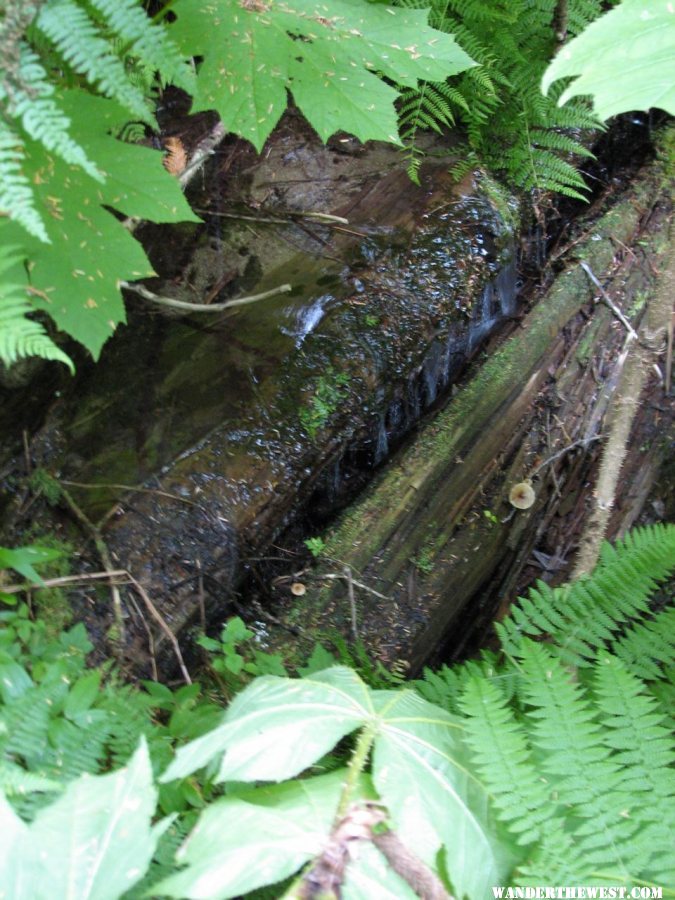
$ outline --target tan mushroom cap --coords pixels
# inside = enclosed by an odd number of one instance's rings
[[[518,509],[525,509],[529,508],[533,505],[536,496],[534,490],[529,482],[522,482],[513,486],[509,495],[509,502]]]
[[[290,588],[291,592],[294,596],[303,596],[306,592],[306,587],[303,583],[297,582],[292,583]]]

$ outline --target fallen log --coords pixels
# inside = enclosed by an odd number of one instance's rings
[[[575,240],[564,269],[504,344],[478,365],[459,391],[328,533],[321,563],[305,578],[305,595],[286,601],[285,626],[301,627],[305,640],[298,651],[301,657],[319,636],[337,628],[345,637],[358,637],[375,657],[388,664],[404,660],[415,673],[444,646],[458,652],[521,582],[523,569],[533,558],[558,581],[567,573],[592,505],[595,473],[622,370],[626,327],[599,298],[597,288],[587,273],[589,269],[636,329],[659,295],[658,273],[672,248],[669,237],[669,191],[659,163],[643,170],[624,197],[591,226],[583,240]],[[535,498],[529,508],[517,509],[508,500],[513,491],[528,494],[531,485]],[[280,628],[272,636],[269,646],[288,648],[288,638]],[[619,526],[622,495],[615,498],[614,534]],[[662,454],[654,442],[652,472]],[[665,352],[665,340],[649,353]],[[348,579],[331,577],[337,572],[351,574]],[[624,481],[621,492],[627,496],[631,487]],[[633,445],[631,455],[640,458],[641,451]],[[655,382],[652,370],[644,380]]]

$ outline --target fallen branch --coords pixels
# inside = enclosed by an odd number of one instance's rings
[[[120,286],[158,305],[188,312],[216,312],[248,304],[262,300],[280,293],[289,293],[292,289],[291,284],[284,284],[264,292],[239,298],[222,303],[212,304],[196,304],[156,294],[143,286],[125,281],[121,281]]]
[[[179,645],[176,637],[168,625],[151,600],[149,596],[141,584],[127,571],[126,574],[130,581],[141,597],[149,612],[167,636],[173,647],[178,664],[186,684],[192,684],[192,680],[185,665]]]
[[[537,466],[529,475],[529,479],[533,478],[546,466],[557,459],[578,447],[582,447],[586,450],[590,443],[603,439],[602,434],[588,438],[583,438],[567,445],[549,457]]]
[[[59,483],[61,495],[77,520],[91,536],[104,568],[111,579],[113,571],[119,571],[114,569],[108,548],[103,538],[99,527],[92,522],[74,500],[66,489]],[[109,583],[113,609],[113,615],[117,631],[114,642],[119,648],[124,644],[125,631],[121,597],[116,583],[110,579]]]
[[[381,599],[388,601],[390,598],[378,592],[364,584],[352,578],[350,573],[349,576],[339,573],[332,573],[319,576],[321,580],[332,580],[339,579],[346,580],[354,586],[356,586],[368,592]]]
[[[124,578],[128,580],[114,582],[118,584],[125,584],[129,583],[127,570],[115,570],[69,576],[63,576],[50,579],[46,579],[41,582],[28,582],[21,584],[12,584],[0,587],[0,592],[4,594],[11,594],[56,587],[84,585],[92,581]]]
[[[590,267],[585,261],[581,261],[580,265],[590,280],[597,288],[602,298],[608,307],[615,316],[624,326],[632,339],[637,340],[638,334],[619,308],[611,299],[597,278],[592,271]]]

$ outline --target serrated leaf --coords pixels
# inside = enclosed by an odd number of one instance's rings
[[[187,864],[186,869],[170,877],[154,888],[154,893],[182,898],[231,898],[286,878],[323,851],[336,811],[346,774],[344,769],[323,776],[276,786],[248,790],[243,797],[227,797],[212,804],[201,816],[195,828],[177,855],[177,862]]]
[[[553,82],[560,78],[577,76],[558,99],[559,106],[575,95],[592,94],[595,112],[602,120],[622,112],[659,107],[675,115],[675,8],[666,0],[624,0],[621,4],[598,19],[562,49],[548,67],[542,80],[542,90],[546,93]]]
[[[33,686],[33,682],[31,678],[24,668],[14,660],[4,651],[0,651],[0,696],[4,703],[8,703],[25,693],[25,691]]]
[[[373,779],[379,795],[393,816],[400,839],[432,868],[443,845],[458,893],[482,900],[491,884],[502,884],[512,860],[493,827],[487,790],[469,773],[458,720],[409,691],[371,691],[351,669],[338,666],[301,680],[272,677],[259,678],[234,700],[223,723],[217,730],[180,749],[175,760],[161,780],[185,776],[224,753],[218,778],[243,781],[276,780],[299,773],[331,749],[340,738],[361,726],[374,735]]]
[[[114,136],[116,129],[128,120],[128,114],[117,102],[76,90],[62,91],[58,96],[60,106],[71,119],[71,133],[97,164],[106,177],[104,185],[91,185],[91,191],[98,203],[107,205],[126,215],[161,223],[183,221],[202,222],[193,212],[185,197],[177,180],[163,167],[161,155],[155,150],[117,140]]]
[[[287,89],[323,139],[342,129],[364,140],[398,141],[394,103],[399,93],[372,74],[381,73],[401,85],[416,86],[419,79],[442,80],[475,64],[450,36],[427,26],[428,10],[404,10],[349,0],[335,0],[328,6],[314,0],[296,0],[290,3],[245,4],[236,0],[215,0],[207,5],[198,0],[178,0],[171,10],[179,17],[171,32],[186,52],[203,54],[193,110],[216,108],[227,128],[252,142],[259,151],[287,105]]]
[[[351,669],[336,667],[303,680],[266,676],[259,678],[234,698],[220,727],[179,749],[174,761],[159,780],[163,782],[185,777],[205,765],[218,755],[225,753],[218,778],[245,781],[264,780],[277,781],[295,776],[324,755],[343,737],[363,724],[370,712],[367,688]]]

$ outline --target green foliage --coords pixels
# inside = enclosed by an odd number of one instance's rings
[[[158,71],[161,80],[171,80],[188,90],[194,85],[191,72],[164,26],[151,23],[137,0],[84,2],[80,0],[50,0],[38,6],[14,1],[7,3],[0,26],[0,49],[6,62],[0,87],[0,107],[5,115],[0,125],[0,207],[9,218],[1,223],[3,245],[14,245],[12,283],[3,284],[0,356],[7,364],[28,353],[72,364],[28,315],[39,308],[97,357],[104,342],[125,318],[119,282],[153,274],[143,250],[109,210],[159,221],[196,220],[175,181],[158,163],[158,155],[150,149],[123,145],[113,137],[129,117],[153,122],[151,104],[128,73],[127,59]]]
[[[560,655],[566,663],[581,667],[588,666],[605,646],[615,652],[620,645],[622,658],[628,666],[642,666],[641,660],[673,660],[675,652],[675,643],[664,634],[662,627],[647,623],[636,632],[636,625],[650,616],[649,598],[658,582],[672,569],[675,558],[675,527],[655,525],[642,529],[636,529],[613,546],[604,544],[599,564],[592,576],[558,588],[551,588],[541,581],[514,605],[508,618],[496,628],[505,653],[515,653],[525,635],[535,638],[547,635],[553,639]],[[650,677],[654,677],[654,669],[649,669]]]
[[[346,900],[364,897],[415,898],[414,877],[436,875],[455,896],[482,900],[496,884],[662,885],[666,896],[675,896],[671,836],[675,827],[675,746],[664,704],[675,692],[672,652],[657,648],[673,619],[673,606],[651,614],[646,598],[675,566],[675,526],[638,530],[615,547],[604,549],[602,562],[589,579],[547,597],[554,611],[543,618],[544,601],[522,602],[501,629],[504,650],[441,672],[427,673],[417,690],[370,687],[351,669],[341,666],[315,671],[332,657],[318,650],[301,680],[271,675],[256,678],[232,700],[224,716],[193,685],[174,690],[149,682],[142,693],[120,685],[103,670],[85,670],[84,658],[90,646],[80,625],[51,642],[23,607],[0,614],[0,782],[13,804],[0,803],[3,843],[0,852],[0,880],[17,898],[61,895],[65,878],[77,886],[88,876],[92,897],[117,897],[135,881],[134,896],[233,897],[276,884],[304,869],[286,896],[299,898],[310,887],[338,889]],[[216,650],[230,662],[251,636],[240,620],[230,620]],[[589,619],[609,620],[608,630],[578,645],[580,611]],[[410,868],[402,876],[378,838],[383,833],[405,852]],[[348,766],[326,772],[326,755],[337,745],[348,750]],[[534,633],[524,627],[523,609],[533,616]],[[641,655],[639,676],[633,669],[633,654]],[[606,591],[617,598],[615,609],[607,606]]]
[[[7,364],[29,354],[71,363],[28,315],[41,309],[97,358],[102,346],[125,316],[119,284],[154,274],[141,247],[111,211],[156,222],[199,221],[187,205],[176,179],[163,169],[157,152],[117,140],[131,120],[154,124],[152,99],[158,86],[171,82],[194,95],[193,109],[218,109],[228,130],[248,138],[260,149],[287,104],[288,90],[323,139],[342,128],[363,139],[376,138],[398,142],[394,104],[398,85],[414,86],[419,78],[442,78],[473,63],[448,35],[438,34],[427,26],[425,11],[394,11],[355,0],[334,2],[327,19],[323,7],[309,0],[271,8],[263,3],[222,0],[207,4],[190,0],[172,3],[172,25],[148,18],[140,0],[53,0],[32,4],[8,0],[0,24],[0,49],[5,63],[0,91],[0,211],[10,219],[2,222],[2,245],[13,245],[12,282],[1,288],[0,357]],[[193,57],[202,59],[196,76]]]
[[[440,80],[474,64],[449,35],[436,33],[427,24],[428,12],[420,10],[398,10],[353,0],[333,0],[328,8],[315,0],[298,0],[282,5],[224,0],[205,4],[198,0],[179,0],[171,6],[179,21],[171,29],[186,55],[204,56],[198,75],[194,109],[217,109],[227,128],[251,141],[259,151],[287,106],[287,90],[323,141],[337,130],[345,130],[363,141],[375,139],[399,143],[394,103],[399,95],[396,89],[377,76],[383,76],[395,85],[414,87],[419,79]]]
[[[28,316],[36,310],[28,299],[23,283],[25,276],[21,266],[20,248],[16,246],[0,246],[0,308],[0,361],[8,367],[22,357],[35,356],[63,362],[75,371],[69,358],[50,338],[41,324]],[[2,159],[0,158],[0,185],[8,183],[6,178],[3,183]],[[4,280],[8,276],[15,280],[10,281]],[[0,195],[0,207],[4,200]],[[2,152],[0,135],[0,156]]]
[[[346,388],[350,380],[346,373],[336,373],[330,365],[324,374],[317,379],[314,393],[308,406],[300,409],[299,414],[300,421],[310,437],[314,439],[322,428],[323,429],[346,395]]]
[[[247,628],[240,616],[229,619],[221,631],[220,640],[215,640],[204,635],[197,638],[197,643],[209,653],[209,667],[216,676],[223,693],[228,698],[248,684],[251,679],[262,675],[271,674],[283,676],[287,675],[281,656],[264,652],[255,646],[255,633]]]
[[[55,802],[41,810],[30,824],[24,823],[4,798],[0,798],[0,818],[3,834],[3,847],[0,865],[4,862],[3,889],[15,900],[32,900],[39,897],[76,897],[117,898],[136,883],[148,867],[162,832],[169,826],[170,819],[152,827],[151,816],[154,811],[157,793],[152,781],[152,768],[145,743],[142,739],[138,749],[125,767],[107,775],[73,781]]]
[[[327,546],[324,540],[320,537],[313,537],[305,540],[304,543],[314,558],[320,558],[325,552]]]
[[[526,0],[432,0],[430,22],[435,28],[452,33],[463,49],[480,64],[445,81],[430,81],[404,91],[400,108],[400,129],[406,145],[409,162],[409,173],[415,180],[423,157],[417,145],[417,134],[420,129],[440,130],[457,122],[466,126],[469,148],[466,159],[455,168],[454,175],[459,179],[479,161],[507,177],[510,182],[527,191],[554,191],[579,198],[586,186],[573,164],[575,157],[591,155],[577,139],[580,129],[599,126],[584,104],[578,101],[562,110],[556,106],[557,95],[549,99],[540,93],[539,82],[553,50],[555,39],[554,17],[557,5],[555,0],[542,0],[534,4]],[[595,0],[569,0],[568,29],[573,35],[600,14],[601,4]],[[421,6],[422,0],[400,0],[400,6]]]
[[[0,547],[0,569],[11,568],[33,583],[41,584],[42,580],[33,566],[46,563],[61,556],[61,550],[36,546],[25,546],[15,549]],[[5,602],[10,602],[4,597]]]
[[[542,91],[547,92],[551,84],[558,79],[575,77],[558,99],[559,106],[575,95],[592,95],[595,112],[603,121],[622,112],[658,107],[675,115],[675,17],[669,3],[646,0],[624,0],[621,4],[593,23],[558,53],[545,72],[542,81]]]
[[[441,847],[457,894],[484,898],[491,884],[503,883],[509,856],[493,829],[486,791],[467,773],[461,731],[455,718],[428,703],[410,691],[371,690],[350,669],[336,667],[299,681],[269,677],[258,679],[232,702],[221,727],[181,750],[161,780],[185,777],[213,760],[219,764],[217,780],[273,781],[295,777],[322,757],[337,741],[356,729],[360,732],[350,769],[327,777],[336,781],[332,793],[318,795],[317,778],[306,778],[292,785],[267,789],[267,803],[251,791],[247,819],[250,838],[260,854],[267,843],[270,827],[270,807],[290,789],[301,797],[291,822],[313,821],[312,809],[321,808],[325,834],[327,824],[345,814],[352,803],[364,802],[360,779],[372,751],[371,779],[380,801],[385,804],[399,837],[427,867],[436,868]],[[283,855],[266,854],[266,866],[247,871],[242,883],[236,843],[223,847],[222,842],[206,841],[188,855],[189,867],[159,887],[170,896],[187,896],[197,879],[211,879],[218,896],[228,897],[283,878],[316,854],[322,844],[303,835],[301,826],[291,832],[301,847],[289,871]],[[228,798],[208,813],[204,827],[211,834],[221,833],[239,804]],[[349,865],[354,877],[378,881],[372,859],[364,854]],[[290,840],[287,819],[279,840]]]

